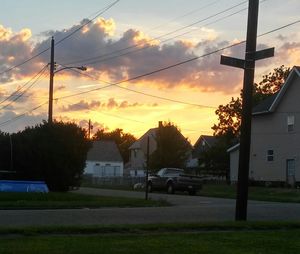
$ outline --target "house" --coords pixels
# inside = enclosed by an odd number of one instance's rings
[[[88,152],[87,156],[86,167],[84,170],[84,174],[88,174],[94,177],[112,177],[123,176],[123,160],[119,150],[115,142],[107,140],[101,141],[94,141],[91,148]]]
[[[287,184],[293,186],[300,184],[300,102],[299,98],[300,90],[300,67],[294,67],[291,72],[286,81],[279,92],[269,97],[253,109],[252,116],[252,128],[250,154],[249,175],[249,179],[256,181],[267,183],[277,182]],[[227,150],[230,154],[230,178],[231,182],[237,182],[238,173],[239,143]]]
[[[201,154],[205,151],[207,151],[207,150],[215,145],[217,141],[217,138],[214,136],[205,135],[201,135],[196,142],[193,147],[192,155],[190,160],[188,161],[188,165],[186,165],[190,168],[196,168],[201,167],[201,161],[199,165],[199,159],[201,158]]]
[[[162,122],[160,120],[157,128],[152,128],[150,129],[135,142],[129,147],[130,151],[130,161],[129,166],[130,164],[129,172],[130,176],[145,176],[146,163],[147,155],[147,141],[149,137],[149,154],[151,155],[157,148],[157,144],[156,137],[158,128],[162,126]],[[181,137],[185,140],[184,136]]]
[[[156,136],[156,132],[158,128],[151,128],[135,142],[129,147],[130,153],[130,164],[129,172],[130,176],[137,177],[141,177],[145,176],[146,163],[147,151],[147,142],[149,136],[149,154],[151,154],[157,149]],[[161,122],[158,124],[162,124]]]

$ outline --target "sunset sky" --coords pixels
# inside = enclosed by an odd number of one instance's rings
[[[0,36],[0,130],[6,132],[14,132],[47,120],[48,106],[49,68],[45,67],[50,60],[49,50],[20,66],[9,69],[22,63],[50,47],[50,39],[53,35],[56,41],[55,56],[58,71],[63,66],[87,66],[87,71],[81,74],[70,70],[61,71],[55,75],[54,88],[54,119],[66,121],[75,121],[86,129],[89,118],[93,123],[95,132],[99,127],[109,130],[121,128],[126,132],[130,132],[138,138],[150,128],[156,127],[159,121],[172,121],[181,129],[183,133],[193,144],[200,135],[212,134],[211,126],[218,121],[214,110],[221,104],[226,104],[231,98],[239,95],[242,84],[242,70],[219,65],[221,54],[243,58],[244,45],[239,45],[151,75],[152,72],[196,57],[204,55],[238,42],[245,40],[248,1],[228,0],[166,0],[162,1],[120,0],[108,8],[114,1],[91,0],[85,1],[73,0],[53,1],[37,0],[1,0]],[[263,75],[282,65],[290,67],[300,64],[300,22],[290,26],[257,38],[258,50],[275,46],[275,57],[257,62],[256,79],[258,82]],[[260,2],[258,35],[263,34],[299,20],[300,0],[266,0]]]

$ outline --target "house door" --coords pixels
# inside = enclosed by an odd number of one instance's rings
[[[287,160],[286,161],[286,171],[287,179],[287,183],[292,186],[295,186],[295,160],[293,159],[289,159]]]

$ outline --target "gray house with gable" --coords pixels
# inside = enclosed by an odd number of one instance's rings
[[[100,141],[93,141],[92,146],[87,155],[86,166],[84,170],[84,174],[90,175],[94,177],[118,177],[123,176],[123,160],[119,150],[115,142],[108,140],[102,140]]]
[[[300,67],[293,67],[293,68],[285,83],[279,92],[269,97],[253,109],[252,116],[252,131],[251,142],[250,159],[249,178],[255,181],[268,182],[277,182],[286,183],[292,186],[300,185]],[[237,145],[228,149],[230,156],[230,178],[232,182],[236,182],[238,175],[239,143]]]

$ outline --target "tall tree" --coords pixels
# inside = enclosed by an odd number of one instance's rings
[[[170,122],[166,122],[159,126],[156,133],[156,137],[157,149],[151,154],[149,164],[150,162],[150,168],[155,171],[161,168],[166,167],[173,167],[184,168],[191,151],[191,146],[188,140],[181,134],[180,130],[177,126]]]
[[[114,140],[117,145],[120,151],[122,157],[125,163],[129,161],[130,153],[129,148],[136,140],[136,139],[132,134],[128,133],[124,133],[123,129],[118,128],[110,132],[105,132],[105,130],[103,129],[99,129],[95,134],[94,133],[93,140]]]
[[[219,122],[212,127],[215,136],[219,136],[226,135],[233,138],[239,136],[241,120],[241,115],[242,101],[241,96],[236,98],[232,98],[228,104],[224,105],[220,105],[215,112],[218,117]],[[291,69],[282,65],[281,67],[275,68],[273,72],[268,73],[268,74],[263,76],[262,80],[258,84],[256,83],[254,84],[253,95],[253,106],[257,105],[263,100],[269,96],[273,94],[278,92],[284,83],[286,79],[289,74]]]

